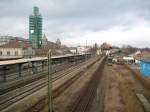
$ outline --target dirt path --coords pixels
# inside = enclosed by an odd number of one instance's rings
[[[122,93],[123,99],[126,105],[126,110],[127,108],[126,112],[145,112],[144,108],[140,101],[137,99],[136,94],[139,93],[143,94],[144,95],[150,95],[150,91],[142,85],[140,81],[138,81],[130,71],[123,66],[114,65],[113,67],[115,67],[113,68],[119,72],[115,72],[117,73],[117,78],[119,82],[119,86]]]
[[[105,70],[106,80],[105,84],[106,84],[105,96],[104,101],[104,112],[127,112],[126,109],[125,103],[122,96],[122,93],[119,86],[119,81],[117,75],[114,71],[111,66],[105,66]]]
[[[105,65],[104,71],[103,80],[99,87],[104,89],[103,90],[103,91],[98,92],[99,96],[98,94],[95,100],[94,100],[91,112],[145,112],[143,106],[137,98],[136,95],[136,93],[141,93],[145,95],[150,95],[149,89],[148,91],[147,88],[146,88],[135,78],[131,72],[122,66],[115,65],[111,66]],[[101,93],[102,92],[104,93]]]

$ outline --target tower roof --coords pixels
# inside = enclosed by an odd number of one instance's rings
[[[40,15],[39,10],[40,9],[36,6],[34,6],[33,9],[33,15]]]

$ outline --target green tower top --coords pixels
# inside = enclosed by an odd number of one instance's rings
[[[36,6],[34,6],[33,11],[33,15],[40,15],[39,10],[40,9]]]

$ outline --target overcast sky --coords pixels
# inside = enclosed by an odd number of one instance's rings
[[[120,46],[124,44],[130,44],[134,46],[141,47],[150,47],[150,0],[0,0],[0,35],[4,35],[19,36],[26,38],[28,38],[28,27],[29,22],[28,17],[32,12],[33,6],[38,6],[42,15],[43,19],[43,34],[45,33],[49,41],[54,41],[58,38],[60,38],[61,42],[64,44],[71,46],[81,45],[85,45],[87,39],[87,45],[91,45],[96,42],[100,45],[102,43],[106,41],[107,42],[113,45]]]

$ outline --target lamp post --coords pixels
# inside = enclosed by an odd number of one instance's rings
[[[53,112],[53,107],[52,94],[52,76],[51,72],[52,70],[51,59],[51,55],[52,53],[50,49],[48,52],[48,112]]]

